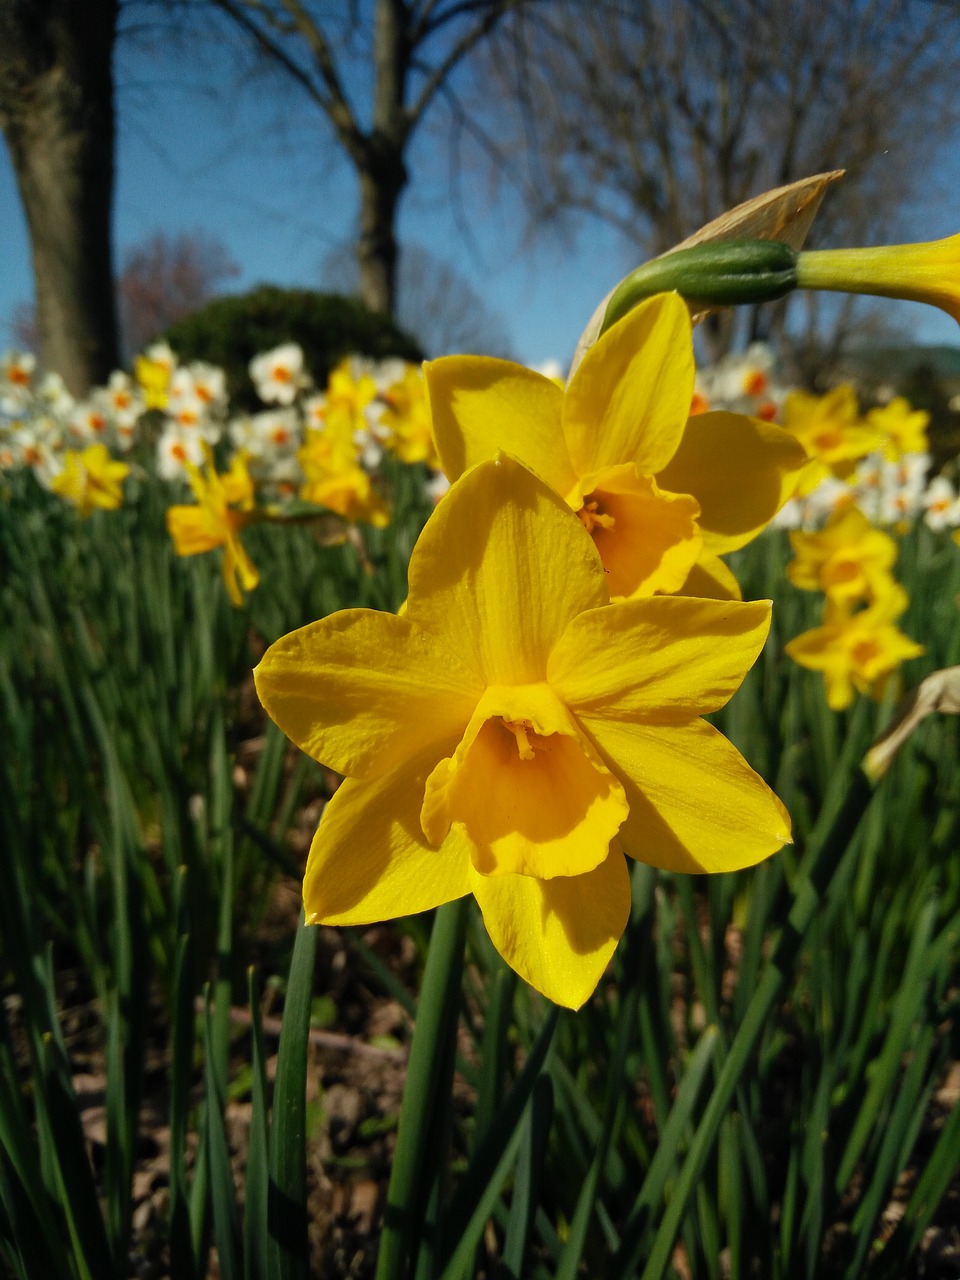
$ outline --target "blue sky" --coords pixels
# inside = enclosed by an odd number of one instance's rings
[[[203,229],[219,236],[243,270],[235,289],[266,281],[286,285],[319,286],[324,258],[351,237],[356,208],[352,173],[324,132],[317,114],[297,99],[237,89],[238,64],[232,51],[213,42],[191,52],[158,41],[154,48],[126,47],[118,58],[118,128],[115,242],[117,253],[154,232]],[[478,181],[466,182],[460,201],[450,199],[448,149],[428,127],[418,137],[411,156],[412,181],[400,210],[400,241],[418,242],[455,267],[503,322],[515,356],[529,363],[568,359],[580,332],[602,295],[636,263],[614,234],[599,226],[584,227],[566,243],[551,233],[524,244],[522,209],[510,189],[489,194]],[[16,304],[32,299],[29,246],[13,175],[5,149],[0,149],[0,347],[10,340],[6,325]],[[960,231],[960,158],[938,168],[938,189],[949,194],[917,211],[916,239],[927,239]],[[957,325],[939,312],[906,304],[904,320],[918,341],[958,343]]]

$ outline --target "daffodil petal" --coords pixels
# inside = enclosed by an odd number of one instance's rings
[[[168,508],[166,515],[167,529],[174,543],[176,554],[180,556],[187,556],[208,551],[222,544],[223,540],[223,531],[211,528],[210,520],[202,507],[195,505],[176,505]]]
[[[419,912],[466,895],[471,889],[469,853],[465,842],[453,831],[438,849],[428,844],[421,831],[419,813],[425,779],[436,757],[429,750],[382,777],[369,781],[349,779],[343,782],[325,809],[311,847],[303,887],[307,923],[362,924]]]
[[[655,474],[664,468],[677,449],[692,400],[695,373],[689,311],[678,294],[666,294],[649,299],[632,310],[589,349],[567,389],[563,404],[563,430],[573,467],[580,477],[607,467],[633,461],[642,473]]]
[[[452,482],[477,463],[494,458],[500,450],[519,460],[564,496],[577,485],[566,451],[561,428],[562,389],[549,378],[512,362],[483,357],[451,356],[424,364],[424,374],[429,397],[434,436],[444,472]]]
[[[687,578],[676,594],[685,597],[695,597],[718,600],[742,600],[742,593],[738,581],[726,563],[711,553],[704,551],[690,572]]]
[[[631,811],[618,836],[626,853],[637,860],[670,871],[686,873],[730,871],[757,864],[791,839],[789,817],[777,797],[724,736],[704,720],[682,725],[630,726],[594,717],[580,717],[584,725],[623,782]]]
[[[486,878],[473,870],[470,883],[479,904],[490,938],[507,963],[527,982],[557,1004],[578,1009],[594,991],[626,925],[630,906],[630,881],[623,853],[615,841],[605,862],[587,874],[542,881],[530,877],[505,875]]]
[[[543,879],[580,875],[593,869],[607,858],[610,843],[628,812],[622,789],[549,685],[487,689],[453,758],[442,760],[427,780],[421,821],[425,834],[436,845],[452,825],[469,839],[474,866],[484,875],[517,874]]]
[[[572,621],[550,657],[547,680],[578,719],[600,715],[611,719],[648,724],[689,720],[725,705],[762,649],[770,625],[771,605],[765,601],[747,603],[678,597],[657,597],[620,602],[584,613]]]
[[[584,506],[578,514],[597,546],[607,575],[607,584],[611,597],[647,596],[659,592],[669,593],[680,588],[700,554],[703,541],[697,522],[699,508],[696,500],[688,496],[662,492],[652,477],[638,474],[636,467],[629,464],[604,470],[588,481],[589,491],[584,496]]]
[[[765,527],[787,499],[793,495],[808,460],[805,450],[793,435],[770,423],[728,412],[710,412],[689,417],[677,450],[670,462],[656,475],[660,487],[673,492],[692,494],[701,505],[700,523],[706,550],[718,555],[744,545]]]
[[[757,864],[790,840],[790,819],[780,800],[727,739],[707,721],[642,727],[584,718],[584,723],[604,755],[613,760],[630,805],[630,814],[617,836],[630,858],[673,872],[726,872]]]
[[[353,777],[369,777],[388,772],[430,744],[461,736],[483,688],[442,641],[418,627],[410,618],[368,610],[344,610],[283,636],[269,648],[254,673],[258,696],[272,718],[303,751],[339,772]]]
[[[232,602],[235,607],[241,607],[243,603],[243,592],[253,590],[260,583],[259,572],[242,543],[237,532],[230,530],[224,540],[222,575]]]
[[[407,617],[437,636],[446,637],[462,661],[487,684],[536,684],[544,679],[548,654],[572,618],[585,609],[605,604],[608,596],[602,565],[591,538],[561,497],[515,460],[502,456],[468,471],[451,489],[433,513],[412,553],[408,575]]]

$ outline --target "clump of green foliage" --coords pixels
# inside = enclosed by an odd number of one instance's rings
[[[357,354],[379,360],[393,356],[416,362],[424,357],[416,342],[386,317],[370,311],[359,299],[304,289],[290,289],[262,284],[247,293],[216,298],[191,315],[173,323],[164,336],[181,361],[205,361],[225,369],[231,401],[248,408],[259,405],[247,368],[252,357],[285,342],[296,342],[303,348],[306,366],[318,386],[322,388],[335,365],[347,355]]]

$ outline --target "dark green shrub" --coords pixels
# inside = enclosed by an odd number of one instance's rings
[[[251,409],[259,405],[247,369],[252,356],[292,340],[303,348],[306,367],[321,390],[332,368],[346,355],[357,354],[379,359],[395,356],[418,362],[423,356],[415,342],[387,318],[370,311],[357,299],[309,290],[262,285],[246,293],[217,298],[193,314],[174,323],[164,336],[181,361],[206,361],[225,369],[232,403]]]

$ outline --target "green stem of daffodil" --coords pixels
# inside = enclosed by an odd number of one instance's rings
[[[621,282],[611,295],[600,331],[604,332],[644,299],[658,293],[676,291],[689,301],[707,305],[728,306],[769,301],[783,297],[797,287],[797,252],[784,242],[768,240],[737,240],[702,244],[672,252],[641,265]]]
[[[469,897],[438,907],[431,937],[411,1045],[376,1272],[376,1280],[399,1280],[406,1272],[419,1216],[424,1213],[423,1192],[429,1181],[425,1171],[428,1162],[440,1161],[442,1152],[433,1149],[438,1117],[449,1104],[454,1041],[458,1022],[467,913]]]

